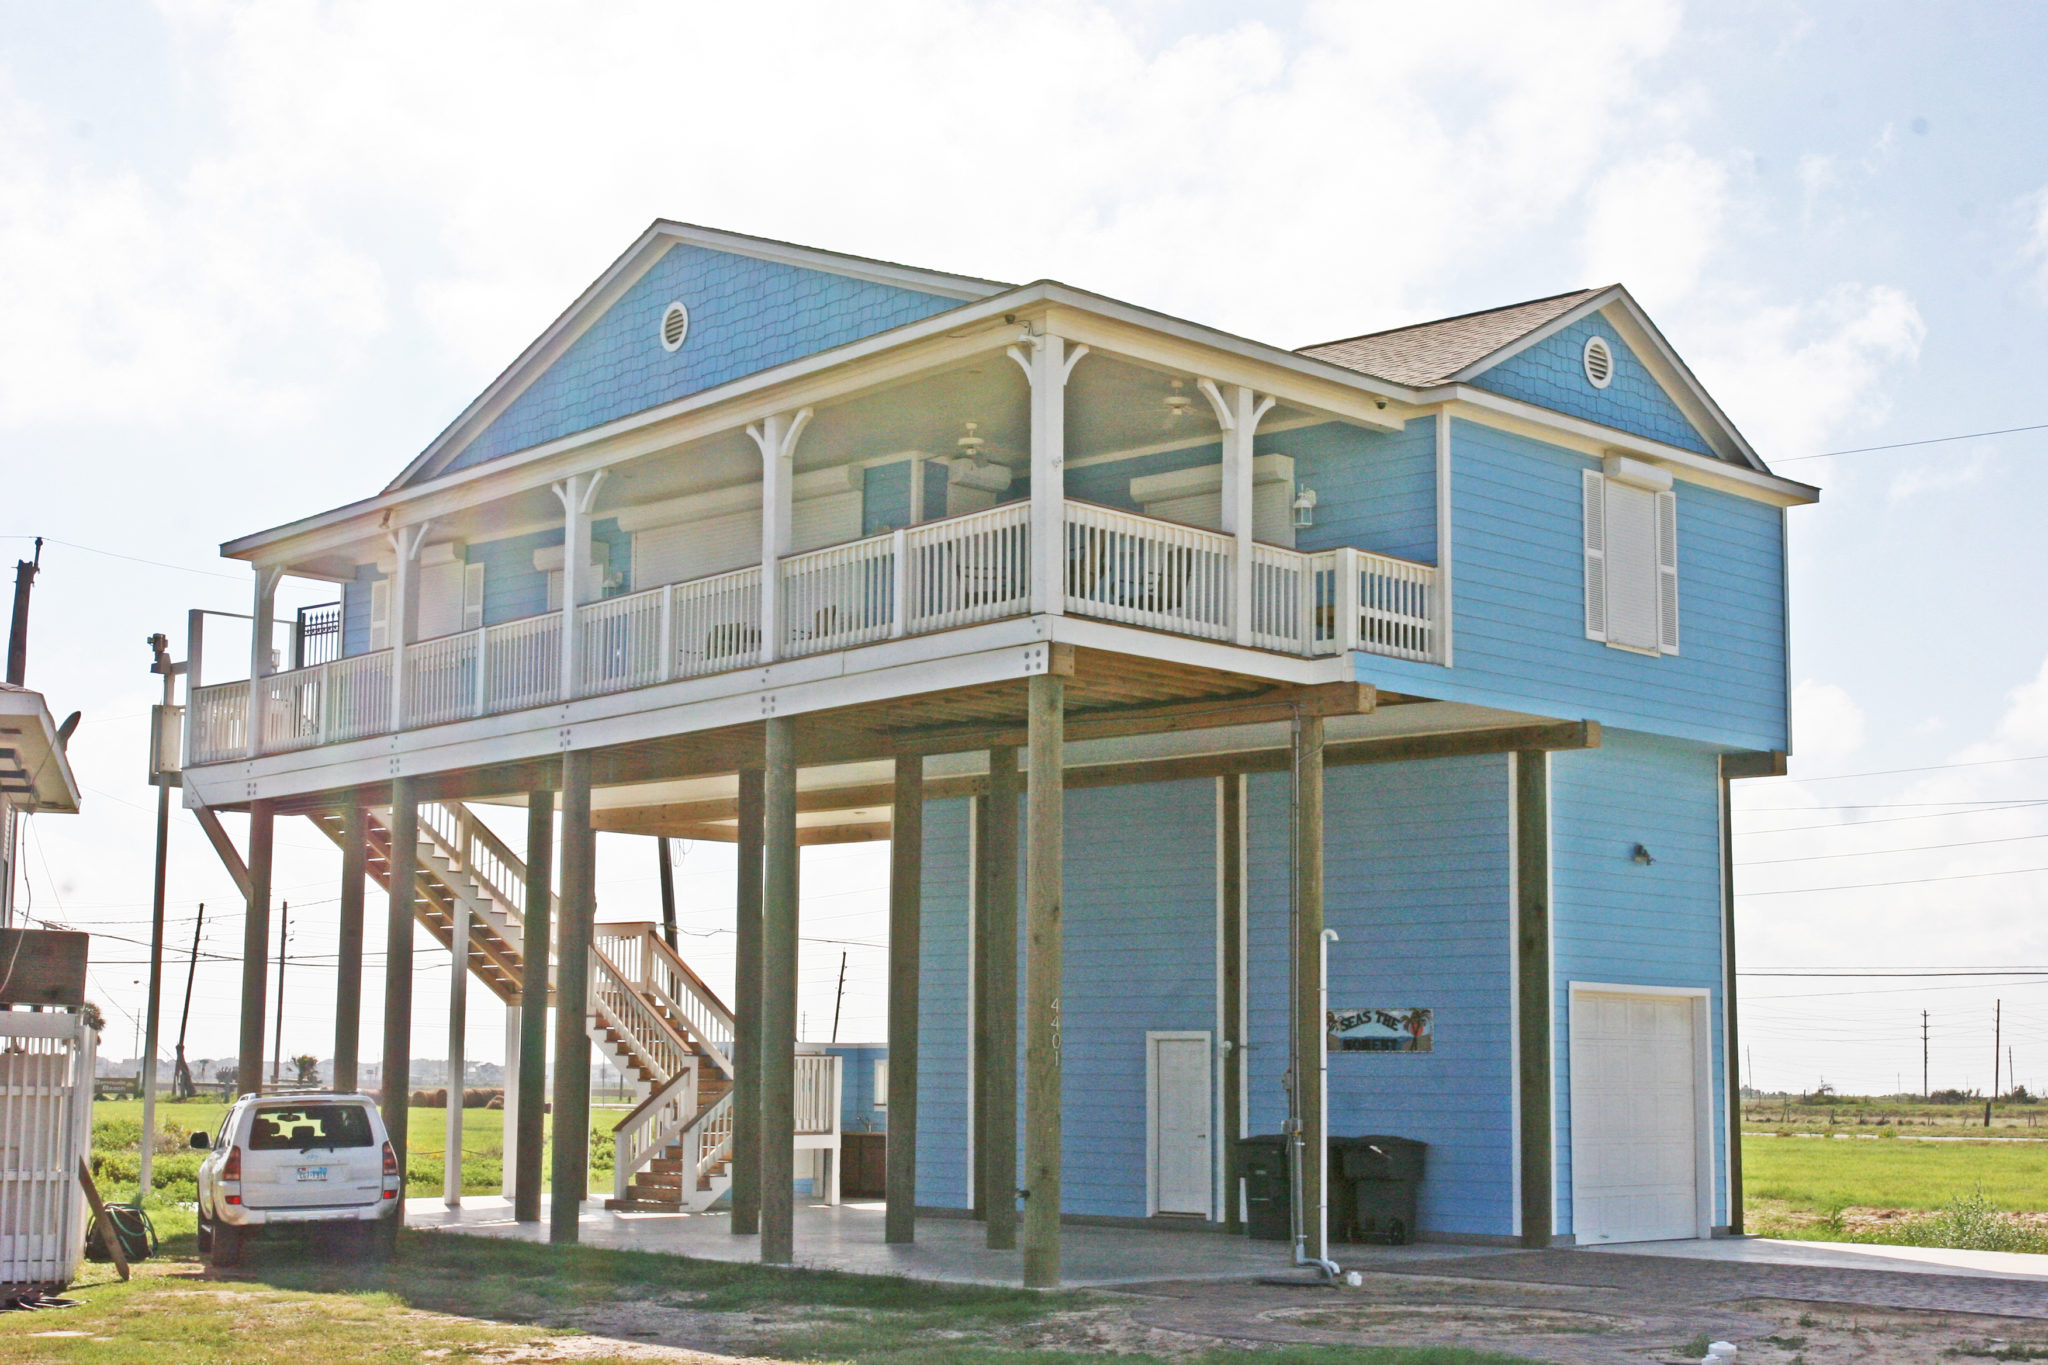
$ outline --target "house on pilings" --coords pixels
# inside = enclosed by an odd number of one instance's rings
[[[518,1216],[539,1219],[540,1041],[552,1006],[558,1059],[606,1048],[647,1097],[619,1138],[619,1204],[694,1209],[723,1194],[770,1262],[792,1258],[792,1179],[838,1106],[836,1059],[795,1048],[799,844],[892,838],[886,1239],[914,1239],[918,1210],[974,1212],[994,1245],[1022,1243],[1027,1282],[1058,1280],[1061,1218],[1242,1224],[1239,1135],[1301,1134],[1300,1251],[1319,1258],[1346,1201],[1324,1134],[1396,1134],[1428,1143],[1417,1236],[1530,1245],[1705,1236],[1738,1225],[1727,782],[1780,769],[1787,742],[1785,513],[1817,493],[1771,473],[1626,291],[1615,285],[1290,351],[1049,281],[1015,286],[658,221],[380,494],[224,546],[254,567],[258,621],[286,575],[338,585],[325,649],[254,650],[252,677],[192,677],[183,792],[195,808],[249,810],[258,853],[278,816],[307,815],[343,845],[344,995],[359,964],[364,876],[400,886],[385,1050],[406,1058],[412,923],[423,923],[516,1012],[507,1123]],[[738,841],[739,986],[723,1001],[651,927],[593,923],[594,830]],[[586,1066],[557,1067],[556,1138],[580,1141]],[[526,807],[529,847],[511,849],[473,815],[485,803]],[[264,951],[253,912],[243,1010],[260,1038]],[[251,906],[270,894],[250,857]]]

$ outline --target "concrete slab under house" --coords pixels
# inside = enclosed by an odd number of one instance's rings
[[[1427,1143],[1416,1204],[1364,1230],[1433,1242],[1541,1246],[1704,1238],[1742,1227],[1727,1059],[1735,1055],[1728,782],[1781,770],[1787,741],[1786,512],[1817,492],[1772,474],[1620,285],[1291,351],[1048,281],[1015,286],[658,221],[381,493],[223,546],[254,569],[253,619],[271,623],[282,577],[333,583],[335,606],[259,632],[247,671],[190,645],[182,788],[248,891],[244,1033],[261,1043],[271,833],[279,816],[310,818],[343,847],[337,1084],[355,1084],[365,878],[395,886],[383,1075],[405,1078],[416,922],[508,1005],[510,1217],[577,1239],[590,1049],[603,1049],[645,1098],[619,1131],[615,1208],[690,1214],[718,1204],[764,1262],[799,1260],[796,1183],[835,1199],[851,1057],[796,1046],[797,846],[890,839],[888,1030],[864,1115],[886,1114],[883,1215],[866,1234],[898,1246],[964,1218],[1034,1286],[1061,1282],[1063,1227],[1089,1222],[1236,1235],[1281,1221],[1264,1263],[1332,1261],[1364,1218],[1352,1162],[1323,1160],[1326,1136],[1391,1135]],[[653,926],[593,923],[596,830],[738,842],[737,998],[719,1000]],[[1300,1158],[1278,1192],[1247,1177],[1237,1138],[1280,1133]],[[555,1036],[553,1202],[541,1208],[542,1041]],[[475,816],[485,804],[525,808],[527,844],[510,848]],[[247,857],[219,831],[221,810],[250,812]]]

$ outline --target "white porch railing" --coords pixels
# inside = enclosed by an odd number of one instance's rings
[[[1066,611],[1075,615],[1300,655],[1326,655],[1354,649],[1428,663],[1445,657],[1436,568],[1351,548],[1310,553],[1256,544],[1251,565],[1251,619],[1242,633],[1234,617],[1237,542],[1227,535],[1070,499],[1064,507],[1062,589]],[[778,657],[800,656],[1018,615],[1030,610],[1030,506],[1022,501],[785,558],[776,567],[782,605]],[[588,697],[762,664],[761,569],[753,567],[579,606],[573,693]],[[392,652],[383,651],[248,681],[196,688],[191,702],[189,764],[205,764],[247,757],[252,696],[260,708],[259,752],[283,752],[390,731]],[[562,698],[562,613],[553,612],[410,645],[405,651],[407,728],[465,720],[554,703]]]
[[[806,1053],[795,1056],[795,1080],[794,1131],[798,1136],[835,1134],[839,1131],[841,1108],[841,1058],[835,1055]]]
[[[1211,639],[1230,639],[1234,540],[1230,536],[1095,505],[1069,501],[1065,517],[1066,609],[1073,613]]]

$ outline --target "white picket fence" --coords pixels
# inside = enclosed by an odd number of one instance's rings
[[[0,1285],[62,1287],[74,1277],[81,1257],[86,1224],[86,1206],[78,1176],[81,1160],[89,1150],[97,1036],[81,1014],[0,1011]]]
[[[1030,505],[1020,502],[784,558],[774,567],[780,596],[778,657],[796,657],[1022,614],[1030,609]],[[1238,639],[1234,597],[1236,542],[1228,535],[1069,499],[1061,527],[1064,609],[1076,615],[1217,641]],[[1351,548],[1308,553],[1262,544],[1253,548],[1249,644],[1310,657],[1356,649],[1428,663],[1444,656],[1435,568]],[[578,606],[572,692],[586,698],[764,663],[759,566]],[[267,677],[194,689],[187,762],[199,765],[247,756],[252,698],[260,719],[260,752],[282,752],[388,732],[392,727],[391,651],[378,651]],[[411,644],[406,650],[405,729],[477,718],[562,701],[562,612],[553,612]]]

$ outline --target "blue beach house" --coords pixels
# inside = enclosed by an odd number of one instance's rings
[[[923,1217],[980,1217],[1033,1285],[1058,1282],[1063,1221],[1240,1228],[1247,1209],[1238,1137],[1279,1132],[1300,1144],[1295,1250],[1320,1260],[1348,1195],[1324,1137],[1390,1133],[1428,1143],[1416,1236],[1531,1246],[1710,1236],[1739,1225],[1728,783],[1781,770],[1787,742],[1786,513],[1817,493],[1770,471],[1622,286],[1588,289],[1293,350],[1049,281],[1013,285],[658,221],[379,493],[223,546],[254,569],[254,619],[270,624],[281,577],[335,584],[335,606],[260,631],[246,675],[193,649],[182,790],[199,815],[250,813],[248,856],[216,838],[248,890],[244,1032],[261,1043],[271,830],[278,816],[309,817],[343,849],[340,1081],[354,1084],[365,879],[402,890],[392,900],[384,1075],[405,1075],[417,923],[509,1007],[508,1190],[517,1214],[573,1239],[590,1050],[612,1057],[644,1098],[617,1136],[616,1205],[690,1210],[724,1199],[768,1262],[792,1259],[794,1162],[835,1158],[850,1085],[882,1084],[888,1196],[874,1236],[909,1242]],[[887,1068],[795,1044],[800,845],[890,840]],[[722,999],[652,927],[596,919],[595,830],[737,842],[739,978]],[[543,1209],[540,1110],[551,1097],[562,1182]],[[526,843],[491,832],[481,807],[524,809]]]

